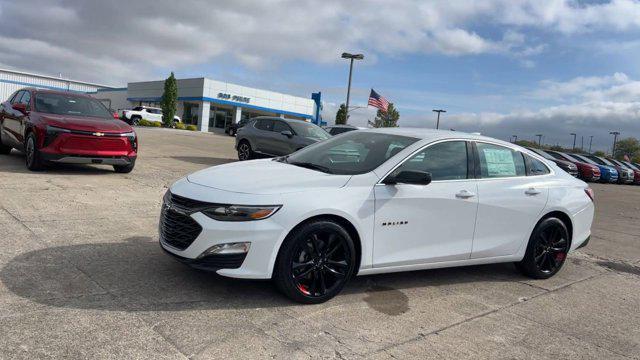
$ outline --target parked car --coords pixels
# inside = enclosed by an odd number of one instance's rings
[[[173,184],[164,196],[159,226],[161,247],[177,260],[197,268],[215,271],[222,276],[250,279],[272,279],[285,296],[302,303],[321,303],[337,295],[352,276],[433,268],[505,262],[515,262],[519,270],[532,278],[547,279],[558,272],[569,253],[589,242],[594,211],[593,191],[583,182],[562,171],[542,157],[516,145],[491,138],[457,132],[404,128],[385,128],[349,132],[309,146],[286,157],[231,163],[213,167],[191,174]],[[334,159],[333,154],[341,154],[346,148],[360,155]]]
[[[640,166],[637,165],[627,161],[622,161],[622,163],[626,165],[631,169],[634,171],[634,184],[639,185],[640,185]]]
[[[238,123],[231,122],[225,126],[225,132],[226,133],[230,136],[235,136],[237,132],[238,129],[246,125],[251,119],[243,118],[245,119],[241,119]]]
[[[358,128],[354,126],[350,125],[332,125],[328,126],[324,126],[323,129],[333,136],[343,133],[351,131],[358,130]]]
[[[131,125],[137,126],[139,124],[140,120],[144,120],[152,122],[163,122],[162,117],[162,109],[153,107],[141,106],[137,106],[130,110],[121,110],[121,119]],[[174,124],[181,122],[180,117],[174,115]]]
[[[557,159],[571,162],[577,166],[579,171],[580,176],[579,177],[583,180],[591,182],[603,181],[603,177],[610,177],[609,168],[602,168],[594,164],[590,161],[581,160],[570,156],[564,153],[550,150],[546,150],[545,152]],[[601,173],[605,170],[605,174]],[[617,178],[617,172],[616,174],[616,180]]]
[[[638,176],[636,175],[636,171],[637,171],[627,164],[622,161],[617,160],[612,158],[606,158],[608,161],[623,169],[623,170],[629,174],[629,179],[624,183],[631,184],[636,184],[640,182],[640,171],[638,171]]]
[[[575,177],[579,177],[580,173],[579,173],[577,165],[567,160],[558,159],[541,149],[527,147],[527,149],[538,154],[546,159],[556,163],[556,165],[566,172]]]
[[[252,159],[258,156],[278,156],[287,155],[314,143],[331,137],[325,130],[314,124],[298,120],[286,119],[275,117],[256,117],[249,122],[243,127],[239,128],[236,137],[236,148],[238,152],[238,156],[240,160],[247,160]]]
[[[98,164],[112,165],[116,172],[127,173],[133,170],[137,156],[138,144],[136,134],[128,124],[114,118],[101,102],[87,95],[67,92],[27,88],[15,92],[9,99],[0,106],[0,153],[7,154],[14,148],[25,153],[27,168],[34,171],[39,170],[48,163]]]
[[[622,184],[627,184],[633,182],[633,171],[624,167],[617,165],[602,157],[591,155],[584,155],[584,157],[588,158],[600,165],[603,165],[615,168],[618,172],[618,176],[617,183]]]
[[[588,163],[599,167],[601,171],[601,175],[600,182],[605,183],[617,183],[620,177],[620,175],[618,171],[615,167],[603,164],[596,162],[583,154],[571,154],[569,155],[581,161],[589,162]]]

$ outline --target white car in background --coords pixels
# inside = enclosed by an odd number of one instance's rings
[[[352,276],[489,263],[514,262],[519,270],[531,278],[546,279],[557,273],[564,264],[567,254],[589,242],[594,211],[593,193],[586,183],[573,177],[539,155],[516,145],[483,136],[438,130],[395,128],[352,131],[309,146],[290,155],[277,158],[238,162],[213,167],[191,174],[172,185],[164,197],[160,222],[160,245],[173,257],[196,268],[212,270],[223,276],[256,279],[273,279],[280,290],[293,300],[304,303],[320,303],[336,295]]]
[[[138,125],[139,121],[143,119],[152,122],[162,122],[162,109],[153,107],[141,106],[137,106],[130,110],[122,110],[120,114],[119,113],[121,119],[124,120],[131,125]],[[180,117],[174,115],[174,124],[181,122]]]

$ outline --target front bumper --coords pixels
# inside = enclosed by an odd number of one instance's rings
[[[198,231],[190,235],[182,244],[164,240],[162,218],[160,224],[160,237],[159,241],[162,248],[180,261],[196,267],[214,270],[220,275],[237,278],[260,279],[267,279],[271,278],[273,266],[279,245],[286,235],[285,227],[282,223],[282,218],[280,210],[269,218],[255,221],[238,221],[234,222],[214,220],[201,212],[189,213],[183,221],[196,227]],[[266,204],[279,203],[280,199],[269,195],[260,195],[235,193],[194,184],[189,182],[185,179],[181,179],[171,187],[171,192],[175,195],[191,199],[197,199],[211,203],[226,204],[238,203],[243,204]],[[202,254],[215,245],[239,242],[250,242],[249,250],[239,265],[237,263],[229,264],[231,258],[206,258],[206,263],[202,263]],[[190,230],[184,229],[185,233]]]
[[[211,271],[217,271],[223,269],[236,269],[241,267],[247,255],[245,254],[210,255],[195,259],[182,257],[166,249],[161,242],[161,248],[169,255],[178,261],[196,269]]]
[[[90,156],[68,155],[64,155],[45,153],[41,153],[41,156],[44,161],[56,163],[75,164],[87,164],[110,165],[124,166],[132,164],[136,159],[136,157],[120,156],[104,157],[106,156]]]

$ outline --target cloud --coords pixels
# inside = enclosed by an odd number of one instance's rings
[[[443,1],[400,0],[396,1],[292,1],[258,2],[236,1],[212,3],[194,0],[89,1],[73,0],[30,0],[16,1],[0,0],[0,32],[4,40],[0,47],[0,62],[32,71],[54,73],[63,72],[72,77],[111,83],[140,79],[149,74],[187,66],[206,64],[217,58],[234,59],[249,67],[257,67],[295,60],[323,63],[337,62],[339,54],[345,49],[364,51],[373,56],[383,54],[392,55],[438,53],[450,56],[460,56],[491,53],[512,56],[527,68],[536,64],[529,58],[545,51],[547,45],[527,37],[521,28],[566,34],[590,32],[633,31],[640,29],[640,3],[629,0],[616,0],[606,3],[582,3],[560,0],[545,1],[531,0]],[[7,45],[12,41],[43,45],[28,52]]]

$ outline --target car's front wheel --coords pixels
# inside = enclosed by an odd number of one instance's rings
[[[131,125],[136,126],[138,126],[140,122],[141,118],[138,116],[135,116],[131,117]]]
[[[25,145],[25,155],[26,165],[29,170],[34,171],[39,171],[43,169],[43,163],[39,149],[37,147],[37,141],[35,133],[31,132],[28,136]]]
[[[126,165],[114,165],[114,171],[117,173],[129,173],[134,169],[135,165],[135,161],[132,161],[130,164]]]
[[[249,160],[253,158],[254,156],[253,150],[252,150],[251,146],[248,141],[244,140],[243,139],[238,146],[238,157],[240,161]]]
[[[541,221],[535,228],[530,238],[525,255],[522,261],[516,263],[517,268],[524,274],[535,279],[547,279],[554,275],[560,270],[564,263],[570,247],[570,240],[569,233],[565,224],[559,219],[552,216]]]
[[[325,302],[339,293],[355,271],[356,257],[353,240],[347,231],[339,224],[333,221],[320,219],[304,224],[290,234],[285,240],[281,247],[275,267],[274,280],[277,286],[286,296],[295,301],[307,304],[315,304]]]
[[[2,141],[1,136],[0,137],[0,154],[6,155],[10,153],[12,149],[12,147],[4,145]],[[0,130],[1,132],[1,128]]]

